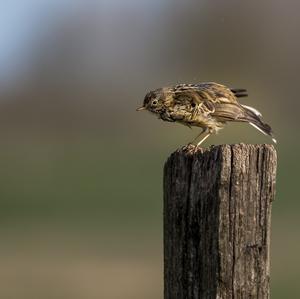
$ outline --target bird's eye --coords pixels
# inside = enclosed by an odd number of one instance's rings
[[[153,106],[155,106],[159,103],[158,102],[157,100],[153,100],[152,103]]]
[[[192,109],[193,108],[197,107],[196,106],[196,105],[193,101],[191,104]]]

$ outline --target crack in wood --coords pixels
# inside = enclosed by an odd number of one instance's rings
[[[165,284],[164,299],[238,299],[251,298],[266,299],[270,298],[269,285],[269,261],[271,204],[275,197],[276,157],[276,152],[273,146],[267,145],[252,145],[239,144],[215,146],[208,149],[197,149],[190,145],[173,153],[167,161],[164,168],[164,273]]]

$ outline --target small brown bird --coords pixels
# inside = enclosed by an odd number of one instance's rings
[[[201,127],[202,131],[192,142],[196,141],[201,135],[205,136],[196,144],[198,146],[213,133],[217,133],[228,122],[247,122],[264,134],[271,136],[274,143],[276,143],[271,127],[267,124],[263,122],[261,113],[254,108],[240,104],[236,98],[247,97],[247,91],[244,89],[232,89],[220,84],[211,82],[206,83],[192,84],[181,84],[171,87],[163,87],[147,93],[144,99],[143,106],[136,111],[147,110],[157,115],[160,119],[170,122],[177,122],[189,127],[194,126]]]

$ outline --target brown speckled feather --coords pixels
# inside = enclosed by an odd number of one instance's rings
[[[163,120],[171,122],[178,122],[187,126],[197,126],[202,128],[208,134],[217,133],[228,121],[241,122],[248,122],[262,132],[273,137],[271,127],[263,122],[261,115],[256,109],[240,104],[236,98],[247,96],[245,89],[232,89],[220,84],[212,82],[196,84],[179,84],[172,87],[165,87],[149,92],[144,99],[144,105],[138,110],[148,110],[156,115]]]

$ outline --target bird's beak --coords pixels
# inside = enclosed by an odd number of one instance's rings
[[[143,106],[138,108],[135,110],[138,111],[146,110],[147,109]]]

